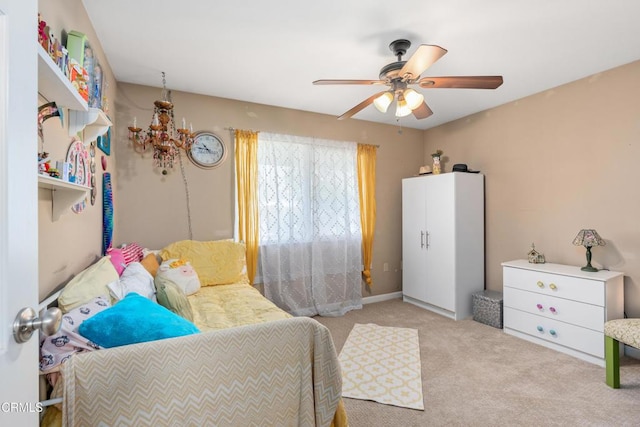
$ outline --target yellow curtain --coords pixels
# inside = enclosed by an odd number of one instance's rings
[[[376,215],[375,183],[376,181],[376,159],[377,147],[372,145],[358,144],[357,155],[357,166],[361,221],[362,235],[362,242],[363,264],[364,265],[363,276],[368,286],[372,286],[371,272],[372,254],[375,229]]]
[[[247,274],[251,284],[253,284],[257,266],[259,238],[258,225],[258,166],[257,154],[258,146],[258,133],[253,131],[235,130],[235,166],[236,170],[238,209],[238,220],[239,226],[238,235],[240,240],[245,242],[246,248]]]

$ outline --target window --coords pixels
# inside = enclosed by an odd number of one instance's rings
[[[356,163],[357,144],[352,142],[334,141],[274,134],[260,133],[258,137],[258,200],[260,240],[259,265],[267,297],[286,310],[298,315],[341,314],[361,305],[361,232]]]

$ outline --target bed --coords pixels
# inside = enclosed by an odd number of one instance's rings
[[[41,371],[53,380],[52,402],[61,402],[47,408],[41,424],[74,426],[103,425],[257,426],[266,425],[291,426],[347,426],[348,422],[341,397],[341,374],[336,352],[328,329],[313,319],[292,316],[276,307],[247,281],[243,244],[228,240],[206,242],[186,241],[176,242],[155,253],[115,251],[77,276],[65,286],[57,300],[68,319],[88,311],[99,311],[86,320],[72,319],[74,331],[86,334],[65,340],[58,337],[43,337],[41,356]],[[170,321],[161,320],[165,325],[177,320],[188,332],[147,340],[149,334],[164,329],[153,326],[146,330],[145,323],[156,316],[155,311],[148,313],[146,307],[171,313]],[[141,342],[107,345],[106,338],[120,340],[128,335],[121,326],[128,321],[133,335],[142,334]],[[144,284],[131,280],[129,269],[151,275],[157,302],[153,300],[146,275],[142,274]],[[49,355],[53,342],[74,348],[73,355]],[[120,296],[119,300],[105,309],[102,305],[105,285],[109,291],[109,297]],[[77,282],[90,283],[91,292],[80,291]],[[183,289],[183,294],[170,294],[169,287]],[[110,266],[115,269],[119,280],[114,281]]]

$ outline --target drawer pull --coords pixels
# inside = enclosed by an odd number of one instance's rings
[[[538,287],[540,288],[544,288],[544,283],[542,281],[538,281],[537,284]]]
[[[549,331],[550,335],[555,336],[553,337],[557,336],[557,334],[555,330],[552,329]]]
[[[549,288],[553,290],[557,290],[557,286],[555,284],[551,283],[549,286]]]
[[[556,314],[557,311],[556,310],[554,307],[550,307],[549,310],[551,312],[554,314]]]
[[[541,326],[537,326],[537,330],[540,332],[543,332],[544,330],[545,329]]]
[[[543,308],[542,304],[538,304],[540,303],[536,304],[536,306],[538,309],[539,310],[543,310]]]

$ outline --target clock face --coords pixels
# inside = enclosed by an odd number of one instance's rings
[[[220,165],[224,160],[226,156],[226,148],[224,142],[217,136],[210,132],[197,132],[194,138],[194,142],[187,152],[189,159],[197,166],[203,168],[213,168]]]

